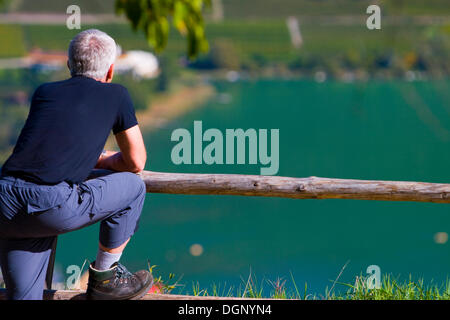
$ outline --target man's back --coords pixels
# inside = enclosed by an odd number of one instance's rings
[[[122,252],[137,229],[146,194],[146,185],[137,174],[144,169],[147,157],[144,141],[136,119],[130,96],[123,86],[112,84],[117,47],[115,42],[109,35],[96,29],[88,29],[77,34],[70,42],[68,53],[68,65],[72,78],[64,81],[44,84],[37,89],[33,96],[29,115],[12,154],[3,167],[0,178],[0,265],[6,288],[8,299],[42,299],[46,272],[53,267],[49,266],[50,254],[55,249],[57,235],[77,230],[96,223],[100,223],[98,249],[96,259],[89,266],[87,299],[139,299],[152,287],[153,278],[146,269],[132,274],[119,262]],[[101,152],[112,128],[120,152],[110,151]],[[86,180],[93,167],[104,169],[103,176]]]
[[[116,133],[127,129],[137,124],[131,99],[126,89],[121,85],[103,83],[84,76],[75,76],[67,80],[45,84],[39,87],[35,92],[32,99],[29,116],[15,146],[13,153],[2,168],[2,175],[18,177],[25,180],[41,184],[56,184],[62,181],[73,183],[78,183],[86,179],[89,173],[93,169],[104,146],[111,129]]]

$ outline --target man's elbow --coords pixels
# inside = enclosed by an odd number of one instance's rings
[[[146,156],[145,158],[139,159],[134,159],[130,165],[130,170],[128,170],[134,173],[137,173],[142,172],[145,168],[146,160]]]
[[[144,170],[144,166],[133,166],[129,171],[133,173],[139,173],[143,171]]]

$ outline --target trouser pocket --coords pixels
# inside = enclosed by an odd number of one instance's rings
[[[21,196],[26,203],[26,210],[28,214],[39,214],[54,208],[61,207],[67,200],[69,198],[72,191],[71,187],[66,183],[61,183],[54,186],[37,186],[29,188],[21,188],[17,192],[21,194]]]

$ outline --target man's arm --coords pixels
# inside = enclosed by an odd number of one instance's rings
[[[105,155],[101,155],[97,163],[95,168],[102,169],[106,169],[116,171],[127,171],[135,173],[143,171],[144,169],[147,157],[146,151],[142,135],[138,125],[137,125],[118,133],[115,136],[117,143],[120,149],[120,152],[107,151]]]

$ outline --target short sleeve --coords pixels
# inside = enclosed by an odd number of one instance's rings
[[[121,86],[122,90],[122,98],[119,100],[121,101],[118,107],[118,112],[112,129],[114,134],[116,134],[120,132],[128,129],[138,124],[135,114],[135,112],[132,101],[127,89]]]

